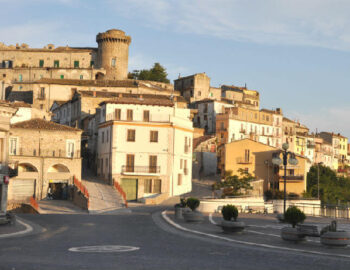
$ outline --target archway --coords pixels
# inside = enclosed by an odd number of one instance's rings
[[[65,165],[61,164],[56,164],[52,166],[48,169],[49,174],[50,173],[68,173],[70,172],[68,168]]]
[[[33,165],[29,163],[20,163],[18,166],[18,170],[19,174],[21,172],[38,172],[37,168]]]

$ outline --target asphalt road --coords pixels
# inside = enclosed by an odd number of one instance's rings
[[[0,239],[0,270],[9,269],[13,270],[22,269],[76,269],[225,269],[309,269],[350,269],[350,259],[289,252],[281,250],[250,246],[207,238],[180,231],[168,225],[161,217],[159,207],[144,207],[129,213],[123,213],[116,215],[20,215],[24,218],[43,227],[45,231],[41,233],[17,238]],[[109,252],[93,252],[88,253],[68,251],[73,247],[96,246],[104,246],[105,245],[130,246],[140,248],[134,251],[107,253]]]

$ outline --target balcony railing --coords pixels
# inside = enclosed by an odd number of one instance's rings
[[[39,94],[37,97],[38,100],[45,100],[46,97],[45,94]]]
[[[307,143],[307,148],[313,149],[314,147],[315,149],[315,144],[313,143]]]
[[[38,156],[43,157],[48,157],[67,158],[80,158],[81,154],[79,150],[73,151],[59,150],[61,149],[55,150],[46,149],[32,148],[25,148],[19,147],[21,148],[14,149],[13,152],[10,152],[9,156],[19,156],[34,157]]]
[[[106,115],[106,121],[119,121],[138,122],[152,122],[169,123],[170,121],[170,115],[164,114],[150,114],[149,117],[150,118],[144,119],[143,114],[134,114],[132,120],[128,119],[126,114],[124,114],[118,115],[114,113],[110,113]]]
[[[184,153],[188,153],[189,151],[189,145],[185,145],[184,148]]]
[[[241,157],[237,157],[236,162],[239,164],[250,164],[253,162],[251,160]]]
[[[246,130],[241,128],[240,131],[240,133],[244,133],[245,135],[246,131]]]
[[[122,168],[122,173],[147,173],[156,174],[160,173],[160,166],[133,166],[123,165]]]
[[[286,178],[288,180],[304,180],[304,176],[302,175],[287,175]],[[279,179],[284,180],[284,176],[283,175],[279,177],[281,178]]]

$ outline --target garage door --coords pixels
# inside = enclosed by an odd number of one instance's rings
[[[123,189],[126,194],[126,200],[137,200],[137,190],[138,180],[136,179],[129,179],[123,178],[122,181],[121,185]]]
[[[34,195],[35,189],[35,179],[12,179],[14,180],[10,180],[10,186],[9,190],[10,194],[9,195],[10,199],[14,200],[15,201],[25,201],[27,200]]]

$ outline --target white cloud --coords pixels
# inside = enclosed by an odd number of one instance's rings
[[[316,128],[319,131],[327,131],[337,133],[341,133],[341,134],[350,138],[350,117],[349,119],[350,111],[350,107],[332,107],[330,108],[321,108],[312,112],[306,113],[301,113],[297,111],[286,112],[286,116],[294,120],[299,120],[303,124],[309,127],[311,133],[316,131]]]
[[[155,28],[163,28],[167,30],[191,33],[202,35],[213,36],[223,39],[228,39],[258,43],[269,44],[303,45],[329,48],[343,50],[350,50],[350,18],[348,14],[350,10],[350,1],[346,0],[263,0],[214,0],[195,0],[191,1],[185,0],[121,0],[117,1],[107,0],[119,15],[138,19],[145,25]]]

